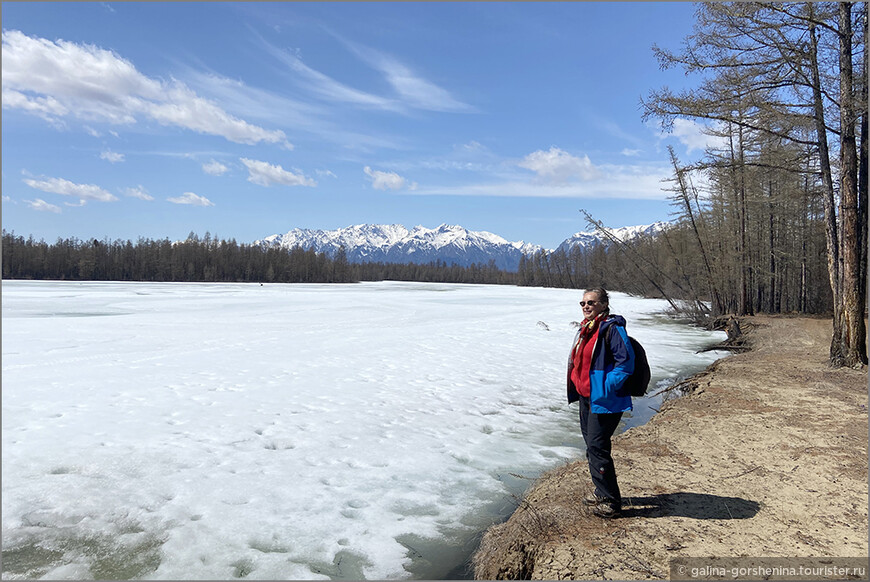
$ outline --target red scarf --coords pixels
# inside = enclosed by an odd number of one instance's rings
[[[603,312],[593,319],[585,319],[581,325],[580,332],[580,336],[575,347],[575,356],[581,345],[585,344],[587,340],[595,335],[601,322],[607,318],[607,314]]]
[[[580,365],[584,362],[591,363],[593,345],[589,345],[589,340],[595,338],[599,329],[600,323],[607,318],[606,313],[602,313],[590,320],[584,320],[581,326],[580,336],[575,346],[572,358],[572,364],[573,368],[571,378],[579,394],[586,397],[590,397],[589,365],[581,367]]]

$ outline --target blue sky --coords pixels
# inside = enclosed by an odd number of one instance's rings
[[[577,231],[588,230],[581,207],[612,228],[669,219],[670,209],[660,180],[669,176],[668,143],[684,161],[700,155],[706,137],[688,121],[667,136],[641,118],[639,98],[664,85],[678,88],[689,82],[680,71],[660,71],[650,46],[677,48],[693,28],[693,3],[303,2],[75,3],[3,2],[2,221],[5,230],[53,241],[58,237],[100,238],[184,238],[191,231],[246,242],[297,228],[331,229],[364,223],[434,226],[455,224],[553,248]]]

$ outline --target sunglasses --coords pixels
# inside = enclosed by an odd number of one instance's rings
[[[582,307],[587,305],[592,306],[594,306],[601,303],[601,301],[591,300],[587,301],[580,301],[579,304]]]

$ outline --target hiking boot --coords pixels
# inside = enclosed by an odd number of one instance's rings
[[[591,511],[595,515],[599,517],[608,519],[613,518],[618,518],[622,516],[620,507],[616,506],[611,503],[602,502],[593,507]]]
[[[606,501],[606,499],[602,497],[599,497],[596,493],[592,493],[583,498],[582,503],[587,506],[596,506]]]

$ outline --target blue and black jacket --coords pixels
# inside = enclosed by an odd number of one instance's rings
[[[590,411],[597,414],[622,412],[632,410],[631,396],[621,390],[626,380],[634,370],[635,355],[625,330],[626,320],[620,315],[611,315],[601,322],[592,354],[592,365],[589,371],[590,383]],[[580,338],[579,329],[569,354],[567,384],[568,404],[579,400],[580,396],[571,378],[572,364],[571,356]]]

